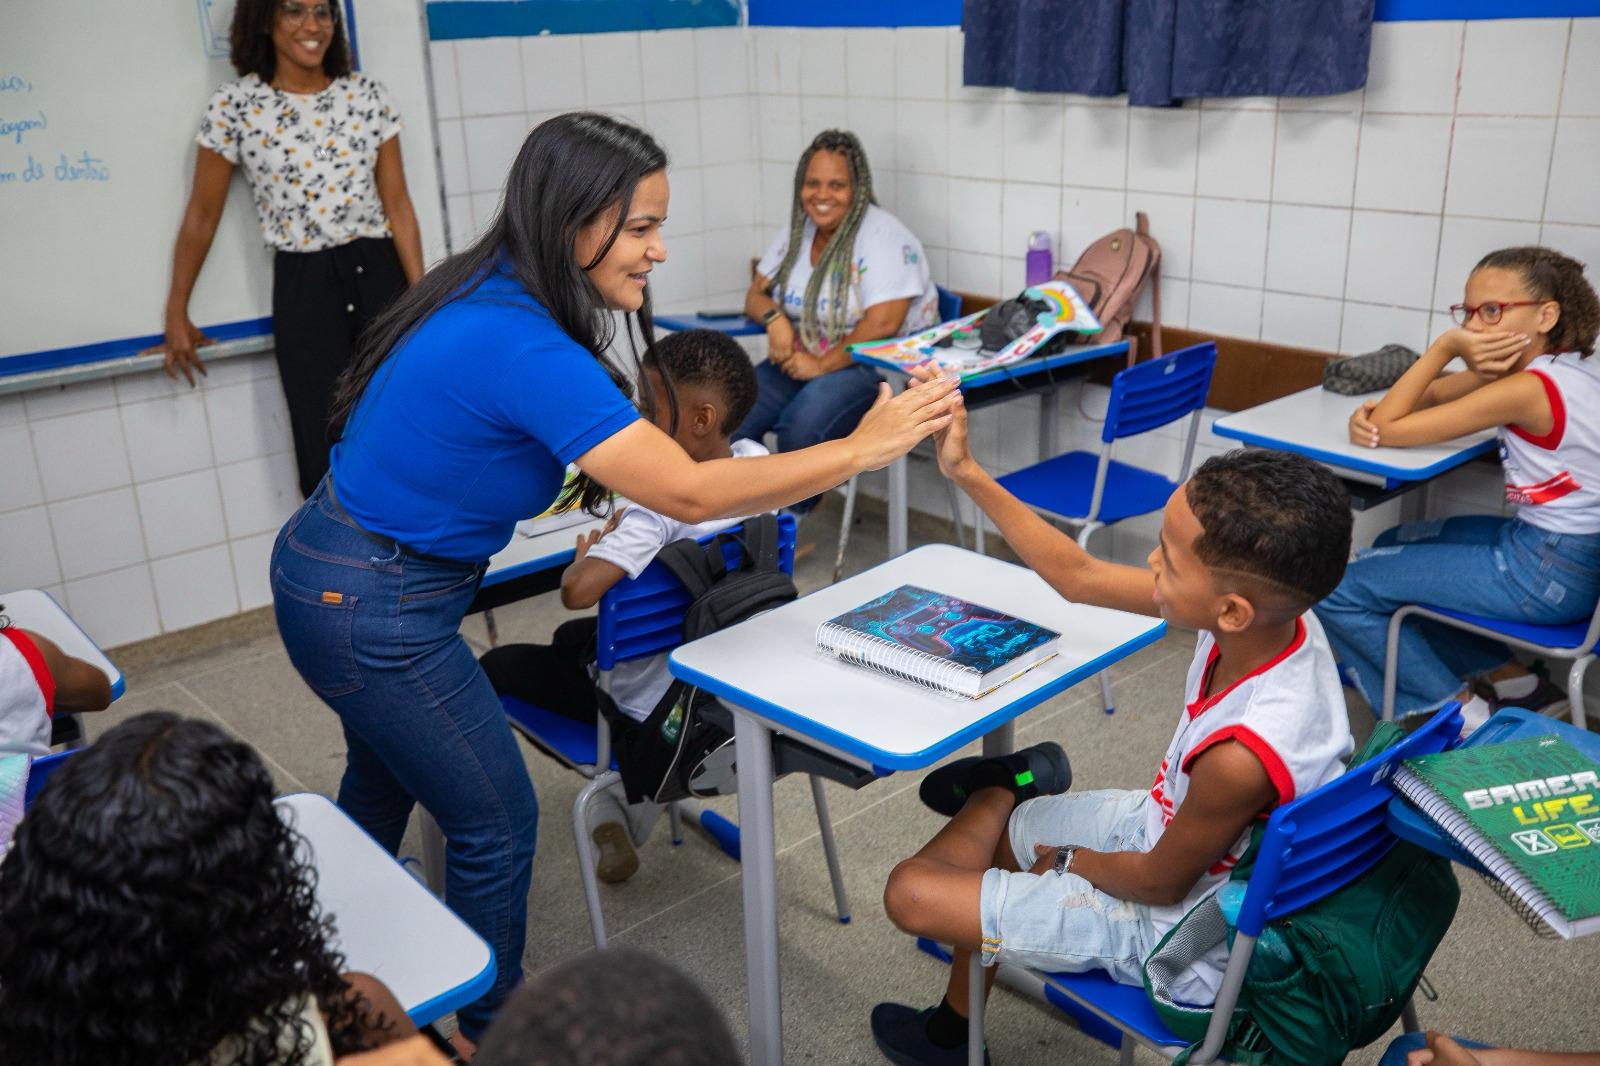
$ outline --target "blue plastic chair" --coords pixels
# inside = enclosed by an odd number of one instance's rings
[[[1086,550],[1092,532],[1122,519],[1161,510],[1172,493],[1188,476],[1216,357],[1214,342],[1205,342],[1123,369],[1114,376],[1099,452],[1073,451],[1027,466],[997,479],[1004,488],[1034,509],[1080,527],[1076,541]],[[1191,420],[1176,480],[1154,471],[1113,460],[1114,443],[1167,425],[1187,415]],[[1114,712],[1108,673],[1099,674],[1105,713]],[[980,513],[975,524],[975,551],[985,551],[985,521]]]
[[[962,301],[960,296],[942,286],[936,286],[937,300],[937,309],[940,323],[947,322],[960,316]]]
[[[1572,723],[1580,729],[1587,729],[1583,698],[1584,675],[1600,649],[1600,603],[1589,620],[1560,625],[1544,625],[1506,621],[1428,605],[1405,605],[1392,614],[1387,634],[1384,683],[1380,714],[1383,720],[1393,720],[1399,640],[1402,626],[1408,618],[1417,617],[1491,638],[1545,657],[1571,661],[1567,689]]]
[[[539,748],[589,780],[573,802],[572,821],[578,854],[578,865],[596,948],[604,948],[606,939],[595,868],[593,844],[588,834],[588,806],[602,791],[620,781],[607,723],[602,716],[594,728],[507,695],[501,699],[511,724]],[[598,684],[607,691],[615,665],[668,651],[681,643],[684,612],[691,602],[688,592],[666,567],[653,561],[636,579],[623,579],[606,592],[599,603],[595,669]],[[719,815],[686,801],[668,805],[674,843],[680,842],[681,816],[690,814],[734,859],[738,857],[738,828]],[[840,921],[848,922],[849,913],[821,780],[813,775],[810,781]],[[793,573],[797,521],[791,514],[779,516],[779,564],[784,573]],[[736,537],[743,527],[735,526],[725,531],[724,558],[730,568],[738,564],[743,547]],[[708,545],[714,538],[709,535],[699,542]]]
[[[70,748],[63,751],[56,752],[35,758],[29,768],[29,774],[24,793],[24,810],[31,805],[37,795],[44,786],[48,778],[56,772],[69,757],[76,753],[79,748]]]
[[[1237,920],[1237,930],[1210,1025],[1201,1048],[1189,1061],[1197,1065],[1216,1061],[1244,980],[1254,945],[1267,922],[1286,917],[1330,895],[1370,870],[1399,841],[1387,824],[1386,807],[1395,794],[1387,782],[1405,759],[1446,750],[1456,745],[1461,726],[1459,704],[1451,703],[1400,743],[1310,793],[1274,810],[1270,815]],[[1043,983],[1046,998],[1064,997],[1121,1031],[1121,1062],[1132,1063],[1135,1044],[1145,1045],[1171,1060],[1187,1043],[1163,1026],[1143,987],[1119,984],[1103,972],[1045,974],[1023,971],[1025,985],[1029,979]],[[1415,1012],[1408,1002],[1402,1018],[1408,1031],[1418,1029]],[[981,1048],[981,1023],[970,1028],[973,1041]],[[981,975],[974,973],[977,988],[982,988]]]

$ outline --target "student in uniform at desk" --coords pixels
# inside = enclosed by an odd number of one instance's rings
[[[72,1066],[148,1066],[154,1062],[197,1066],[331,1066],[334,1055],[369,1049],[417,1032],[392,993],[376,977],[347,973],[319,910],[302,842],[274,807],[275,784],[254,750],[209,722],[157,710],[124,721],[65,762],[31,804],[0,875],[0,1063]]]
[[[766,326],[769,358],[756,367],[759,388],[757,404],[734,436],[759,440],[771,430],[782,453],[847,434],[873,402],[882,379],[869,367],[852,362],[847,346],[921,330],[938,322],[937,295],[921,243],[901,221],[876,204],[869,161],[857,137],[848,131],[828,130],[819,134],[801,156],[795,175],[790,227],[775,237],[759,261],[745,303],[745,314]],[[816,500],[808,500],[793,509],[808,510]]]
[[[1593,354],[1600,325],[1600,303],[1579,262],[1548,248],[1515,246],[1485,255],[1467,278],[1464,302],[1451,308],[1459,326],[1443,333],[1380,401],[1366,401],[1350,416],[1349,435],[1355,445],[1405,447],[1435,443],[1480,430],[1498,428],[1509,516],[1461,516],[1404,525],[1384,533],[1350,565],[1340,586],[1316,608],[1330,641],[1372,708],[1381,705],[1389,617],[1403,604],[1422,603],[1518,623],[1559,624],[1589,618],[1600,595],[1600,365]],[[1460,699],[1467,732],[1479,726],[1501,703],[1554,713],[1565,708],[1565,693],[1517,664],[1504,644],[1418,619],[1405,626],[1399,638],[1395,717],[1432,711],[1448,700]],[[1459,356],[1470,369],[1444,375],[1445,365]]]
[[[729,336],[713,330],[696,329],[668,334],[644,360],[641,378],[642,408],[653,424],[670,435],[696,461],[770,454],[758,441],[729,439],[755,400],[755,377],[746,352]],[[594,615],[567,621],[557,628],[550,644],[506,644],[489,651],[479,660],[497,693],[593,725],[600,711],[592,666],[598,622]],[[634,504],[617,512],[603,530],[578,535],[574,560],[561,575],[562,605],[572,609],[592,609],[611,588],[625,578],[637,578],[668,543],[718,533],[743,519],[724,518],[698,524],[681,522]],[[610,884],[628,880],[639,868],[636,846],[643,843],[662,808],[647,802],[624,807],[620,782],[597,798],[591,809],[599,879]],[[615,665],[608,694],[623,717],[619,725],[645,721],[671,688],[667,652]],[[624,736],[613,728],[614,747]]]
[[[458,630],[490,556],[509,543],[516,521],[546,511],[561,490],[569,462],[581,471],[564,496],[596,511],[613,491],[658,514],[689,524],[761,512],[826,491],[862,470],[882,468],[950,420],[953,382],[930,382],[890,399],[887,385],[849,437],[790,454],[697,461],[631,403],[633,377],[605,355],[621,333],[650,345],[649,273],[667,257],[660,230],[668,208],[667,156],[644,131],[607,115],[575,113],[551,118],[531,131],[512,166],[499,213],[476,243],[432,269],[377,321],[340,388],[330,474],[280,532],[269,563],[277,623],[292,663],[343,724],[348,753],[338,804],[388,851],[396,851],[417,801],[435,817],[447,840],[446,902],[492,946],[500,969],[488,994],[458,1011],[463,1048],[471,1045],[521,974],[537,813],[532,786],[500,701]]]
[[[240,78],[217,89],[201,122],[192,188],[176,241],[162,343],[168,374],[195,383],[194,372],[207,373],[195,346],[211,343],[190,321],[188,303],[222,213],[233,169],[242,168],[252,191],[264,239],[274,250],[272,309],[274,348],[289,415],[301,493],[308,496],[328,468],[327,423],[337,380],[348,365],[361,332],[423,268],[419,231],[404,179],[399,141],[401,121],[384,86],[364,73],[353,72],[338,0],[237,0],[230,31],[231,61]]]
[[[21,753],[37,757],[49,754],[55,712],[100,711],[111,705],[110,681],[98,667],[65,653],[50,640],[35,632],[0,623],[0,754]]]

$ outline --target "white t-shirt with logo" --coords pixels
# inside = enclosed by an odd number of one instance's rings
[[[1600,406],[1600,355],[1583,358],[1576,353],[1536,356],[1526,368],[1543,386],[1551,408],[1553,424],[1549,433],[1537,437],[1512,424],[1499,430],[1499,447],[1506,478],[1505,499],[1515,507],[1516,517],[1548,532],[1562,534],[1592,534],[1600,531],[1600,428],[1593,415]]]
[[[623,570],[629,578],[637,578],[665,545],[683,539],[692,539],[716,533],[742,522],[742,518],[719,519],[693,525],[672,519],[637,505],[629,504],[615,527],[588,550],[588,557],[612,563]],[[616,664],[612,670],[610,694],[622,713],[643,722],[671,685],[667,652],[657,655]],[[731,442],[732,455],[736,458],[767,455],[769,450],[757,441],[742,439]]]
[[[376,187],[376,163],[379,146],[401,132],[401,119],[382,83],[356,72],[333,80],[324,91],[314,94],[290,94],[273,88],[254,74],[221,85],[210,101],[196,141],[241,169],[249,181],[266,244],[280,251],[311,252],[339,246],[360,238],[385,238],[392,234]]]
[[[0,753],[19,753],[37,757],[48,754],[50,750],[55,684],[36,645],[27,635],[12,627],[0,628]]]
[[[1184,690],[1187,703],[1144,805],[1146,849],[1153,849],[1185,799],[1193,760],[1214,745],[1228,740],[1240,743],[1260,761],[1277,793],[1275,807],[1299,797],[1342,774],[1353,747],[1344,698],[1331,648],[1318,619],[1309,610],[1297,620],[1294,638],[1277,656],[1226,688],[1201,697],[1219,657],[1213,634],[1201,631]],[[1221,885],[1247,849],[1252,832],[1246,828],[1225,857],[1206,871],[1180,904],[1150,907],[1151,920],[1159,940],[1192,908]],[[1192,967],[1172,985],[1173,996],[1185,1003],[1213,1004],[1226,963],[1227,949],[1224,943]]]
[[[858,323],[868,307],[899,298],[913,301],[895,336],[912,333],[938,323],[938,298],[921,243],[898,218],[876,205],[869,205],[862,219],[854,243],[844,322],[846,334]],[[797,324],[804,311],[804,296],[813,271],[809,253],[816,234],[816,225],[808,218],[804,225],[801,248],[788,276],[780,302],[785,315]],[[755,268],[761,276],[773,279],[788,249],[788,230],[782,231],[771,243]],[[826,284],[818,296],[817,321],[825,327],[832,311]]]

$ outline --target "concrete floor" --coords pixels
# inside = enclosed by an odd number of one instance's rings
[[[785,1045],[789,1062],[881,1064],[867,1028],[868,1009],[884,997],[925,1006],[942,994],[944,968],[921,953],[884,918],[879,896],[889,870],[936,831],[941,821],[917,801],[918,775],[903,772],[854,792],[829,784],[828,795],[854,918],[848,926],[837,923],[809,791],[800,777],[779,782],[776,801]],[[343,741],[336,719],[305,687],[287,660],[267,610],[118,650],[113,656],[127,675],[127,694],[111,711],[91,717],[91,737],[137,711],[162,708],[217,720],[259,749],[283,791],[335,792],[343,764]],[[1461,908],[1428,973],[1439,1001],[1417,1003],[1424,1024],[1503,1044],[1573,1050],[1600,1048],[1599,937],[1572,942],[1538,940],[1478,878],[1463,875]],[[736,1037],[746,1033],[739,867],[692,831],[682,846],[672,847],[663,823],[641,852],[641,871],[624,885],[600,887],[610,936],[669,957],[697,978],[721,1006]],[[1177,631],[1113,668],[1117,714],[1102,714],[1097,683],[1080,684],[1018,722],[1017,744],[1057,739],[1071,754],[1077,788],[1146,788],[1173,726],[1195,637]],[[541,826],[523,970],[534,974],[590,948],[568,812],[582,780],[523,744],[539,800]],[[993,1062],[1113,1063],[1116,1052],[1080,1033],[1056,1012],[1002,990],[991,1003],[989,1038]],[[831,575],[839,504],[834,496],[803,524],[797,579],[803,592],[826,584]],[[495,612],[502,641],[543,640],[567,613],[548,595]],[[881,504],[864,500],[846,569],[852,574],[882,560],[884,540]],[[915,517],[912,544],[948,539],[949,526]],[[462,631],[479,651],[487,646],[483,620],[473,616]],[[1371,714],[1361,705],[1351,711],[1358,738],[1370,731]],[[1376,1062],[1384,1041],[1350,1057],[1352,1063]],[[736,803],[729,797],[712,805],[736,819]],[[405,850],[419,855],[414,825]]]

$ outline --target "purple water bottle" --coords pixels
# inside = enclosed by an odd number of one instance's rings
[[[1037,285],[1050,279],[1053,274],[1053,258],[1050,234],[1043,231],[1034,231],[1029,236],[1025,262],[1025,283],[1029,286]]]

